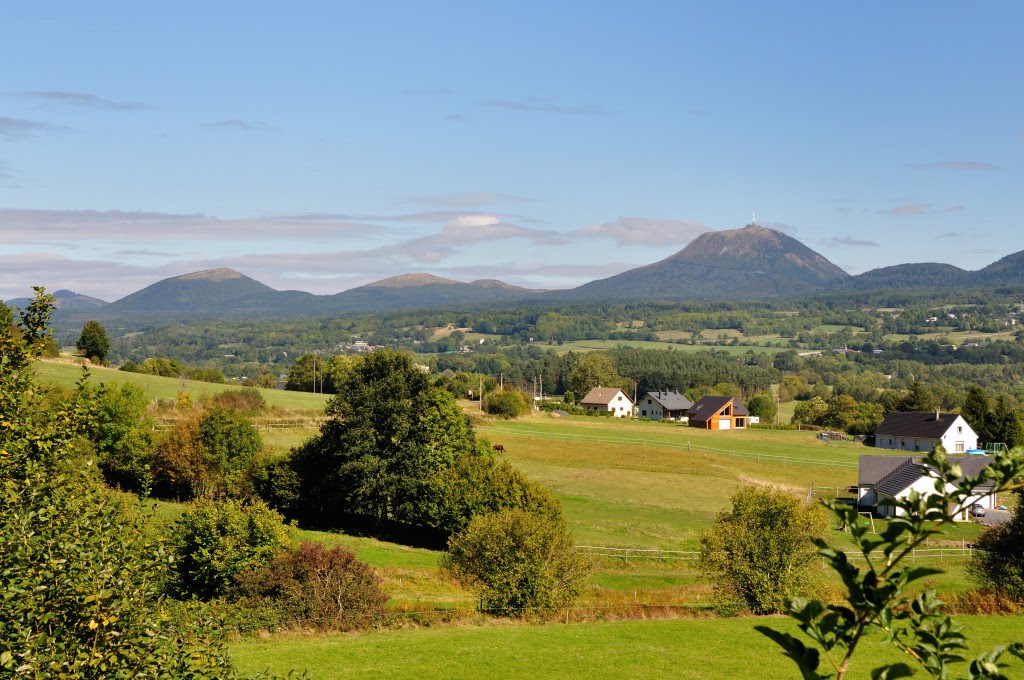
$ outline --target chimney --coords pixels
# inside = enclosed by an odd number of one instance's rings
[[[936,410],[935,417],[936,421],[939,421],[940,419],[940,412],[938,408]]]

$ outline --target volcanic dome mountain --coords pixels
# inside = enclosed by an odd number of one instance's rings
[[[850,278],[849,274],[800,242],[776,230],[755,225],[749,225],[740,229],[708,232],[697,237],[681,251],[659,262],[585,284],[566,295],[573,299],[612,299],[635,298],[687,299],[698,298],[732,299],[817,292]]]

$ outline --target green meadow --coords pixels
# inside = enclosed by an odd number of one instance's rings
[[[695,562],[669,552],[661,559],[596,557],[590,583],[570,619],[587,619],[599,611],[642,617],[644,604],[653,620],[562,624],[526,624],[492,620],[474,613],[474,594],[439,572],[439,551],[408,547],[368,537],[296,528],[296,539],[347,546],[380,573],[393,610],[423,622],[435,609],[454,613],[455,623],[343,635],[277,634],[234,641],[231,652],[242,670],[283,672],[307,669],[315,679],[375,676],[394,678],[583,677],[794,677],[793,667],[753,627],[765,620],[752,618],[714,618],[708,608],[714,599],[712,583]],[[579,545],[670,551],[695,552],[700,535],[728,505],[731,495],[743,484],[772,484],[805,496],[813,487],[842,491],[856,480],[857,455],[875,451],[851,442],[822,443],[812,432],[760,430],[713,432],[672,424],[577,416],[557,418],[543,412],[515,421],[496,420],[469,409],[479,436],[504,446],[507,461],[552,489],[563,504],[568,523]],[[94,382],[130,381],[141,385],[152,398],[173,398],[181,387],[181,381],[93,368]],[[306,417],[323,407],[326,396],[269,390],[263,393],[285,421],[296,408]],[[991,647],[1024,620],[1009,618],[963,617],[973,631],[972,644]],[[261,431],[269,453],[281,456],[316,433],[314,425]],[[961,557],[927,561],[946,570],[925,583],[946,592],[970,588]],[[154,531],[165,533],[184,508],[181,503],[146,502]],[[80,369],[74,365],[43,362],[38,367],[44,381],[72,385]],[[980,528],[975,523],[963,523],[946,531],[945,541],[974,541]],[[867,654],[864,668],[898,657],[879,648]],[[221,391],[228,386],[191,382],[187,388],[194,395]],[[850,548],[849,535],[834,527],[830,538],[835,545]],[[838,586],[824,570],[819,580],[830,593]],[[770,624],[792,630],[787,619],[769,619]]]
[[[795,666],[774,643],[754,629],[758,624],[798,635],[795,624],[781,617],[751,618],[625,621],[572,624],[487,623],[483,625],[413,629],[341,635],[288,635],[240,641],[231,645],[232,656],[241,669],[248,672],[306,670],[313,679],[388,677],[395,680],[517,678],[553,678],[589,680],[600,678],[780,679],[800,677]],[[965,616],[957,618],[968,628],[969,658],[997,645],[1019,640],[1024,621],[1019,617],[989,617]],[[877,633],[864,641],[847,677],[866,680],[878,664],[913,661],[881,643]]]
[[[231,389],[238,389],[237,385],[213,383],[126,372],[99,366],[89,365],[90,381],[94,384],[119,384],[130,382],[140,386],[151,399],[173,400],[183,391],[187,392],[194,398],[204,395],[214,394]],[[282,409],[321,412],[330,396],[317,394],[272,389],[258,388],[269,406]],[[38,361],[35,366],[41,382],[71,387],[81,378],[83,368],[79,364],[62,361]]]

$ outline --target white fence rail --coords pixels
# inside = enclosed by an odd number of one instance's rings
[[[591,556],[615,558],[626,561],[635,560],[687,561],[696,561],[701,553],[695,551],[661,550],[654,549],[622,548],[599,546],[580,545],[573,547],[578,551]]]

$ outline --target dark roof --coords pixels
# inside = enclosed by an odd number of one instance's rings
[[[933,439],[940,439],[961,415],[948,413],[938,413],[938,420],[935,412],[895,412],[889,414],[875,432],[876,437],[881,435]]]
[[[905,461],[912,460],[915,456],[907,455],[859,455],[858,484],[863,487],[876,484],[883,478],[894,470]]]
[[[693,405],[688,411],[690,420],[700,422],[705,422],[719,412],[729,403],[733,401],[733,415],[744,416],[749,414],[743,405],[733,397],[729,396],[705,396]]]
[[[861,455],[859,459],[858,482],[859,487],[873,486],[879,491],[891,496],[901,492],[926,474],[926,468],[919,457],[899,455],[890,456],[880,455]],[[964,476],[978,476],[993,460],[991,456],[949,456],[950,460],[960,464]],[[992,484],[983,484],[978,489],[992,489]]]
[[[903,461],[875,484],[875,490],[893,497],[927,475],[927,468],[918,461],[912,458]]]
[[[666,410],[673,411],[686,410],[690,409],[694,404],[676,391],[658,391],[656,392],[647,392],[646,396],[655,400]]]

